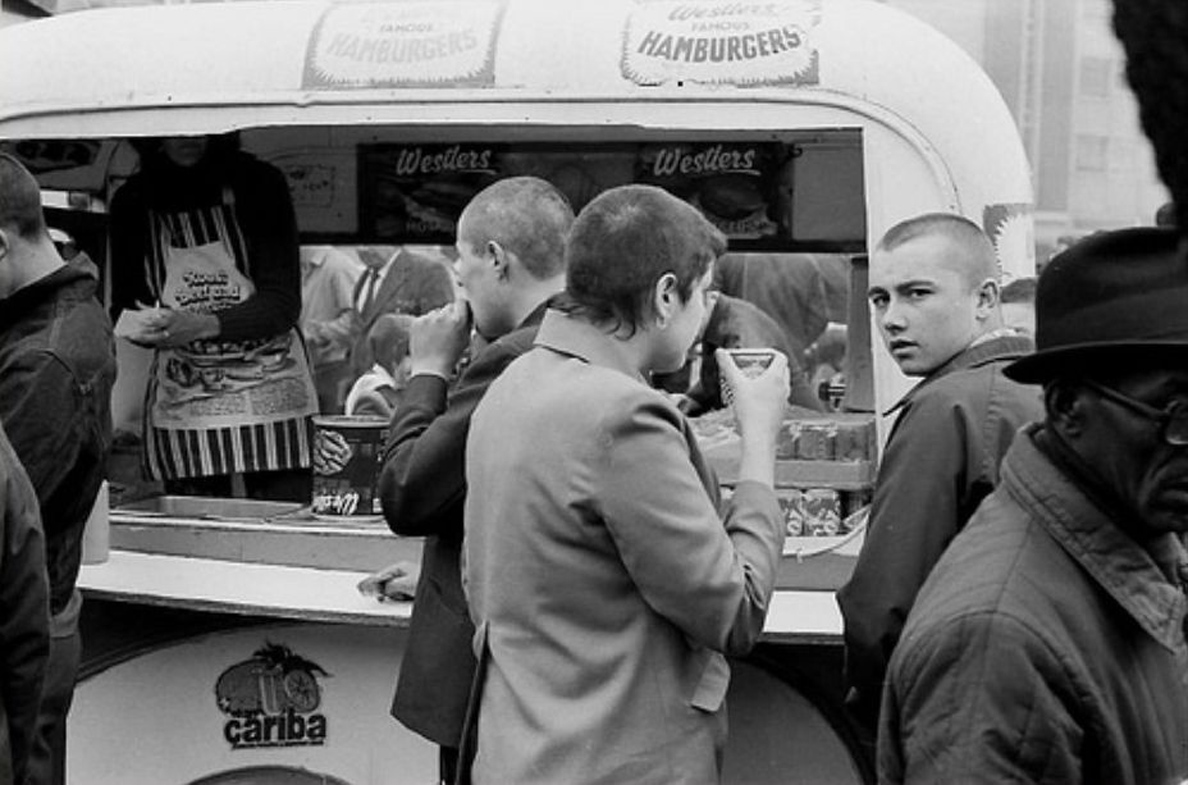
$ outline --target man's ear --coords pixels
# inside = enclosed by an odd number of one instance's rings
[[[1000,288],[998,282],[991,278],[986,278],[979,284],[976,291],[977,299],[977,311],[980,318],[986,318],[998,309],[1000,298]]]
[[[1047,418],[1051,425],[1066,439],[1073,440],[1080,436],[1084,429],[1086,413],[1084,387],[1059,379],[1045,385],[1043,394]]]
[[[506,280],[510,273],[510,259],[507,250],[503,248],[501,244],[494,240],[488,240],[485,247],[488,256],[496,274],[496,277],[500,280]]]
[[[654,289],[654,307],[657,325],[662,329],[666,327],[680,302],[679,294],[675,274],[669,272],[662,275],[656,282]]]

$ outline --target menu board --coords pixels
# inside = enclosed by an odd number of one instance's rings
[[[750,240],[774,237],[779,233],[780,199],[779,185],[782,180],[786,159],[791,160],[793,151],[783,144],[758,142],[741,144],[666,144],[641,147],[637,158],[637,181],[660,186],[694,205],[729,238]]]
[[[865,243],[865,212],[862,186],[860,141],[855,137],[852,144],[829,140],[829,145],[778,141],[686,142],[583,144],[364,144],[359,147],[359,193],[361,232],[375,241],[453,244],[458,216],[472,197],[496,179],[531,174],[550,181],[567,196],[576,211],[605,189],[632,182],[658,185],[695,206],[728,237],[735,250],[800,250],[807,241],[836,250],[861,250]],[[839,155],[849,162],[856,177],[842,178],[828,174],[840,172]],[[819,220],[822,215],[846,214],[844,219]],[[813,161],[828,161],[827,166],[804,166]],[[800,175],[813,172],[812,182]],[[811,209],[819,201],[823,210]]]
[[[502,149],[493,145],[454,144],[450,145],[417,144],[411,145],[376,144],[360,147],[360,205],[362,230],[378,240],[453,245],[457,219],[465,206],[475,194],[504,175],[497,163]]]

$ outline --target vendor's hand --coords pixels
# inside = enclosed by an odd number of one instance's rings
[[[373,596],[381,601],[388,600],[407,601],[413,599],[420,572],[419,565],[406,562],[399,562],[380,570],[359,582],[356,588],[365,596]]]
[[[715,356],[720,372],[733,390],[733,407],[741,436],[770,437],[777,433],[782,423],[790,388],[790,381],[787,357],[781,352],[772,349],[774,357],[769,366],[755,376],[749,376],[741,371],[728,351],[720,348],[715,350]]]
[[[314,473],[323,476],[330,476],[338,473],[343,470],[352,457],[352,450],[346,438],[339,432],[323,429],[315,429],[312,456]]]
[[[455,301],[418,317],[411,323],[409,349],[411,374],[428,373],[449,378],[470,341],[471,321],[469,306],[465,301]]]
[[[218,337],[220,328],[217,316],[170,308],[157,308],[144,320],[145,333],[139,337],[138,343],[159,347],[173,347],[185,345],[197,340]]]

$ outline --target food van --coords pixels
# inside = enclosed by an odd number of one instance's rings
[[[1033,274],[1032,190],[1023,148],[1009,112],[987,76],[951,41],[904,13],[868,0],[603,0],[597,4],[540,0],[447,0],[246,2],[93,9],[0,30],[0,146],[25,161],[47,192],[47,213],[106,268],[105,204],[137,165],[136,141],[146,137],[237,132],[244,149],[278,167],[288,179],[303,242],[340,245],[393,244],[450,247],[457,215],[469,196],[498,177],[530,173],[553,181],[578,208],[603,189],[630,182],[656,183],[692,202],[726,234],[744,272],[761,263],[826,272],[817,299],[833,294],[823,332],[803,338],[814,351],[825,334],[844,339],[844,357],[820,381],[822,412],[789,428],[777,467],[780,492],[793,527],[763,640],[752,657],[733,663],[727,782],[863,782],[873,778],[841,708],[841,621],[833,595],[852,568],[886,423],[882,415],[910,385],[875,339],[865,297],[867,249],[896,221],[926,211],[960,212],[987,229],[1006,278]],[[70,780],[81,783],[426,782],[435,774],[435,750],[388,718],[387,708],[406,633],[408,603],[379,603],[355,590],[359,578],[395,559],[416,560],[420,543],[393,537],[382,524],[324,522],[261,502],[173,498],[156,506],[110,510],[110,551],[83,568],[87,653],[71,719]],[[699,430],[727,488],[733,471],[728,416],[704,419]],[[122,345],[117,413],[134,409],[139,396],[135,353]],[[734,294],[755,300],[774,291],[747,289],[745,280]],[[838,433],[870,433],[839,447]]]

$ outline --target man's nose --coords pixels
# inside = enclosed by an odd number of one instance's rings
[[[890,301],[887,306],[879,317],[879,325],[886,331],[895,333],[903,331],[906,327],[906,321],[904,312],[894,301]]]

